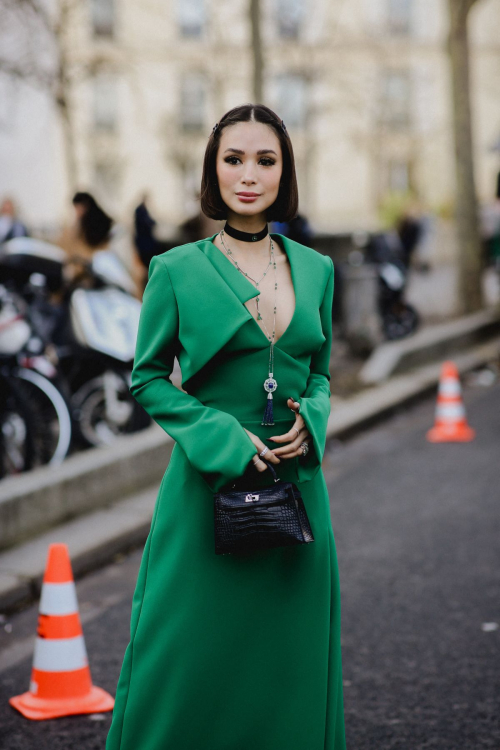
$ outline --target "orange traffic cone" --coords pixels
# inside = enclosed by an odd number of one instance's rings
[[[442,366],[437,401],[435,423],[434,427],[427,432],[427,439],[431,442],[467,442],[475,439],[476,433],[467,423],[466,416],[461,394],[461,388],[457,366],[452,361],[445,361]]]
[[[86,650],[78,610],[78,606],[68,550],[66,544],[50,544],[46,568],[42,586],[38,625],[30,687],[28,692],[10,699],[9,703],[29,719],[41,720],[76,714],[97,713],[112,710],[115,701],[106,691],[92,685]]]

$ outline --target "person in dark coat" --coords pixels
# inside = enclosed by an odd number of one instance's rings
[[[154,235],[154,229],[157,223],[148,210],[147,203],[148,196],[145,193],[141,202],[134,211],[134,241],[140,259],[145,268],[149,270],[149,265],[151,260],[161,249],[159,244]]]
[[[272,222],[272,231],[280,233],[301,244],[308,244],[311,240],[313,236],[313,232],[309,223],[306,217],[300,214],[296,214],[298,215],[288,222]]]

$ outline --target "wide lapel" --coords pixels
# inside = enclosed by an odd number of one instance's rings
[[[244,305],[245,302],[259,294],[259,290],[241,274],[232,262],[214,245],[213,240],[216,235],[196,243],[209,259],[216,269],[231,291],[238,299],[248,313],[248,317],[252,317],[251,314]]]
[[[231,278],[231,286],[217,269],[216,265],[207,256],[205,246],[210,240],[203,241],[182,246],[182,252],[176,253],[176,247],[168,253],[168,266],[179,309],[179,337],[181,348],[179,355],[183,385],[217,354],[242,325],[252,319],[252,315],[243,303],[258,294],[258,290],[235,269],[236,276]],[[220,260],[225,261],[219,250],[213,245],[215,251],[221,256]]]

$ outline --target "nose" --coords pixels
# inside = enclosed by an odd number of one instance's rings
[[[246,163],[243,175],[242,180],[245,184],[256,183],[255,174],[255,169],[252,164]]]

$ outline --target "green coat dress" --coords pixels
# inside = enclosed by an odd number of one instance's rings
[[[321,467],[330,408],[329,367],[332,333],[333,264],[331,259],[278,233],[270,235],[288,254],[296,298],[295,312],[289,326],[275,344],[274,426],[261,426],[267,396],[262,385],[268,374],[269,340],[243,303],[259,293],[212,242],[215,236],[180,246],[152,259],[143,301],[131,387],[134,397],[176,442],[161,483],[133,597],[130,641],[125,652],[106,750],[345,750],[340,633],[340,599],[338,570],[327,488]],[[258,486],[273,484],[268,470],[259,474],[250,464],[256,450],[243,427],[258,435],[271,449],[277,445],[267,438],[287,432],[295,420],[286,402],[288,397],[296,399],[312,438],[308,455],[282,461],[276,468],[281,479],[295,482],[301,491],[315,538],[314,543],[241,555],[214,555],[213,493],[247,472]],[[175,356],[182,368],[182,392],[170,382]]]

